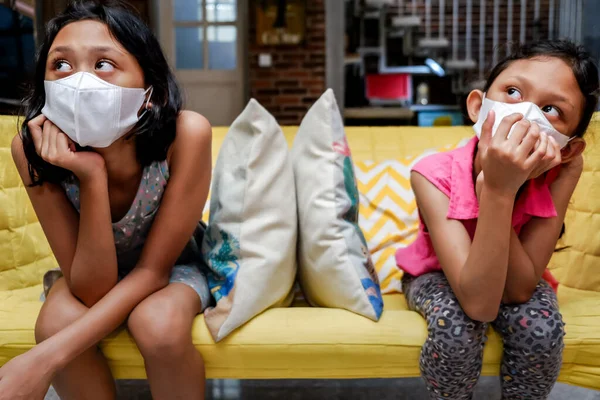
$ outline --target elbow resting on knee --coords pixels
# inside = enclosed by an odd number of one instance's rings
[[[480,304],[483,302],[479,302],[474,304],[470,304],[462,307],[464,311],[468,317],[475,321],[486,323],[492,322],[497,318],[499,311],[499,305],[494,307],[486,304]]]
[[[522,290],[516,293],[506,293],[502,301],[506,304],[523,304],[528,302],[532,297],[535,290],[535,286],[533,289],[526,290]]]
[[[98,285],[87,283],[82,283],[72,282],[69,286],[71,291],[73,295],[81,301],[86,307],[90,308],[94,305],[101,299],[115,286],[116,282],[110,284],[102,285]]]

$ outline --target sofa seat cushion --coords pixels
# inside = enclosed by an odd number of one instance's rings
[[[402,294],[384,296],[385,309],[378,323],[344,310],[301,307],[270,309],[249,322],[241,329],[234,332],[218,344],[214,343],[200,315],[193,326],[193,342],[205,358],[208,378],[258,379],[315,378],[390,378],[419,376],[418,358],[427,334],[425,321],[416,313],[408,310]],[[559,380],[562,382],[600,390],[600,293],[567,288],[560,286],[559,297],[567,331],[563,368]],[[0,293],[0,365],[31,348],[35,344],[33,329],[41,304],[39,298],[41,286]],[[119,329],[102,342],[101,346],[116,377],[120,379],[136,379],[145,377],[143,360],[126,329]],[[483,375],[498,375],[501,358],[501,339],[495,332],[490,331],[484,355]]]
[[[560,284],[558,291],[559,306],[566,326],[565,349],[563,356],[563,365],[559,380],[574,385],[600,390],[600,292],[575,289]]]

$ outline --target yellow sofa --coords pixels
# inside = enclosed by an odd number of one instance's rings
[[[379,378],[414,377],[419,375],[418,360],[420,349],[426,337],[426,324],[419,315],[408,310],[403,295],[385,295],[385,312],[378,323],[342,310],[311,308],[299,305],[289,308],[268,310],[218,344],[214,343],[200,315],[193,327],[194,343],[205,357],[208,378],[272,379],[287,378]],[[564,364],[560,376],[561,382],[600,390],[600,148],[595,145],[595,138],[590,134],[584,174],[573,200],[567,218],[567,230],[560,246],[569,246],[553,258],[552,269],[561,283],[558,295],[567,330]],[[44,271],[55,266],[51,252],[12,162],[10,151],[10,141],[17,131],[17,120],[12,117],[0,117],[0,365],[35,345],[33,328],[40,306],[41,278]],[[455,143],[473,134],[469,127],[437,128],[357,128],[346,129],[355,160],[379,161],[417,154],[425,150]],[[102,347],[117,378],[145,378],[143,361],[128,333],[123,328],[102,341]],[[498,375],[501,356],[501,342],[498,335],[492,332],[485,350],[483,374]],[[227,128],[214,128],[214,152],[216,156]],[[284,128],[286,136],[291,141],[297,128]]]

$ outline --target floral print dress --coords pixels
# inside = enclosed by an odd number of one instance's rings
[[[164,160],[154,162],[144,168],[138,191],[130,208],[124,217],[119,221],[112,224],[117,254],[119,280],[126,276],[136,266],[158,210],[169,179],[168,162]],[[198,293],[202,304],[202,310],[211,304],[212,299],[208,287],[206,275],[208,270],[203,262],[200,248],[205,228],[201,221],[193,235],[171,271],[170,282],[186,284]],[[79,181],[73,176],[62,184],[66,194],[75,209],[79,212],[80,208]],[[58,269],[47,272],[44,278],[44,293],[47,294],[53,283],[62,275]]]

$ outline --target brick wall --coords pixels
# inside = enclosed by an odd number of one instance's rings
[[[256,40],[256,20],[255,9],[250,9],[249,56],[249,77],[250,95],[258,101],[273,114],[281,125],[298,125],[308,109],[319,97],[325,91],[325,17],[324,0],[308,0],[306,4],[306,39],[304,44],[297,46],[266,47],[257,45]],[[262,68],[258,66],[258,58],[260,53],[268,53],[272,55],[273,65],[268,68]]]

